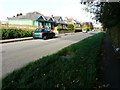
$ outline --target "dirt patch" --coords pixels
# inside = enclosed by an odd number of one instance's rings
[[[72,53],[69,51],[67,51],[65,52],[61,55],[62,60],[63,59],[70,59],[72,57]]]

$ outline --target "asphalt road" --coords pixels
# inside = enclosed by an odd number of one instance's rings
[[[1,50],[2,56],[2,76],[4,76],[8,73],[13,71],[14,70],[19,68],[29,63],[30,62],[31,62],[43,57],[44,56],[49,55],[56,52],[61,49],[71,44],[79,41],[83,39],[96,33],[98,32],[93,32],[95,33],[75,33],[71,35],[63,36],[57,38],[45,40],[39,39],[24,41],[18,42],[14,42],[10,43],[2,44],[2,52]]]

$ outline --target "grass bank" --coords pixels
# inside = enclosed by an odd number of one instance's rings
[[[13,89],[22,88],[26,88],[26,90],[32,88],[40,88],[40,90],[44,90],[48,88],[55,89],[61,89],[59,90],[69,89],[74,88],[72,89],[88,88],[92,88],[95,86],[96,82],[97,67],[96,65],[100,51],[100,47],[103,37],[103,33],[100,33],[93,36],[87,38],[81,41],[71,45],[67,47],[52,55],[44,57],[34,62],[29,63],[28,65],[24,67],[9,74],[5,77],[2,80],[2,82],[3,90],[5,90],[8,88],[15,88]]]

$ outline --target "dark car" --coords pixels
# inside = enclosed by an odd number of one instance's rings
[[[39,38],[46,39],[55,37],[55,33],[53,32],[52,31],[52,30],[45,28],[38,28],[34,30],[33,33],[33,38],[36,39],[34,38]]]

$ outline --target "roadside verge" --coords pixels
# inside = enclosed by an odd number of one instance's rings
[[[6,43],[14,42],[27,40],[32,40],[34,38],[32,37],[28,37],[24,38],[18,38],[12,39],[0,40],[0,43],[3,43],[1,44]]]

